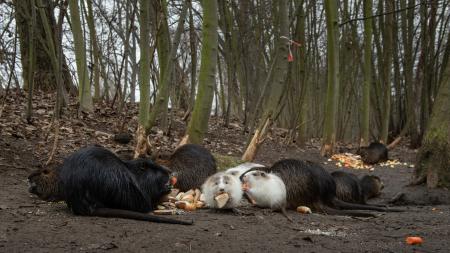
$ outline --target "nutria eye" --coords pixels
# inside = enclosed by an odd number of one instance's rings
[[[44,175],[45,174],[49,174],[50,172],[50,171],[46,169],[47,170],[43,170]]]

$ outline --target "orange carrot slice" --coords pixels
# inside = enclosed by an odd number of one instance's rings
[[[406,243],[410,245],[414,245],[421,244],[423,243],[423,239],[420,237],[407,237],[406,239]]]

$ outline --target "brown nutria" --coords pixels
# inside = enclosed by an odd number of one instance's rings
[[[370,217],[376,216],[371,213],[357,210],[389,211],[386,208],[350,203],[342,201],[336,198],[336,185],[331,175],[322,167],[318,164],[308,161],[304,161],[292,159],[285,159],[277,162],[271,167],[267,169],[268,172],[275,173],[282,179],[285,184],[286,190],[286,208],[295,209],[299,206],[307,206],[316,211],[331,214]],[[241,176],[241,181],[244,175],[250,171],[248,171]]]
[[[338,199],[351,203],[366,204],[368,199],[378,196],[381,192],[384,186],[379,177],[371,175],[365,175],[360,179],[355,175],[351,173],[340,171],[335,171],[331,173],[333,177],[336,184],[336,195]]]
[[[360,183],[362,187],[363,195],[365,196],[366,200],[379,196],[384,188],[384,184],[378,176],[370,175],[365,175],[360,179]]]
[[[357,154],[361,156],[362,161],[367,164],[375,164],[380,162],[384,162],[388,160],[388,149],[384,144],[377,142],[371,142],[369,146],[365,147],[360,147],[357,152]]]
[[[123,161],[107,149],[97,146],[90,146],[81,149],[67,157],[61,166],[52,170],[45,169],[32,173],[28,178],[30,192],[47,201],[55,201],[64,200],[73,213],[79,215],[124,218],[164,223],[191,225],[191,221],[183,221],[146,214],[154,210],[161,199],[171,192],[171,184],[170,171],[154,163],[150,160],[142,159],[130,161]]]
[[[199,145],[193,144],[186,144],[176,149],[170,156],[164,155],[159,155],[156,159],[156,163],[164,165],[172,170],[176,174],[177,178],[176,188],[180,189],[180,191],[186,191],[193,189],[200,188],[207,178],[217,172],[216,162],[215,159],[207,149]]]

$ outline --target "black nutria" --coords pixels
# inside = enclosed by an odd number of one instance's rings
[[[200,188],[207,178],[217,172],[216,162],[215,159],[207,149],[199,145],[193,144],[187,144],[178,148],[170,155],[159,154],[156,159],[156,163],[164,165],[171,169],[177,175],[177,182],[174,187],[184,192],[191,189]]]
[[[379,177],[371,175],[365,175],[360,179],[355,175],[351,173],[340,171],[335,171],[331,173],[333,177],[336,184],[336,197],[341,200],[352,203],[363,204],[367,204],[367,200],[375,197],[381,194],[381,190],[385,187],[384,186]]]
[[[375,164],[380,162],[384,162],[388,160],[388,149],[384,144],[377,142],[371,142],[369,146],[365,147],[360,147],[357,152],[357,154],[361,156],[362,161],[367,164]]]
[[[64,200],[74,214],[79,215],[124,218],[164,223],[190,225],[193,221],[183,221],[146,214],[155,209],[160,200],[170,192],[172,185],[169,170],[146,159],[141,159],[130,161],[123,161],[107,149],[97,146],[90,146],[81,149],[67,157],[62,165],[54,169],[42,169],[31,174],[28,178],[30,192],[47,201],[59,201]]]
[[[304,161],[292,159],[285,159],[277,162],[271,167],[267,169],[268,172],[275,173],[282,179],[285,184],[286,190],[286,208],[291,209],[295,209],[299,206],[307,206],[316,211],[328,214],[347,215],[353,216],[372,217],[376,215],[362,211],[353,211],[357,210],[389,211],[386,208],[350,203],[342,201],[336,198],[336,184],[331,174],[318,164],[308,161]],[[241,180],[246,173],[241,176]]]
[[[132,140],[133,136],[131,134],[124,132],[120,133],[119,133],[115,135],[114,134],[113,140],[118,143],[123,144],[127,144]]]

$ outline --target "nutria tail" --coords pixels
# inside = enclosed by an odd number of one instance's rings
[[[90,215],[94,216],[112,218],[120,218],[137,220],[154,222],[159,223],[177,224],[186,225],[193,225],[193,220],[189,221],[185,221],[173,219],[165,217],[161,217],[145,213],[141,213],[133,211],[119,209],[103,208],[98,208]]]
[[[327,206],[323,206],[321,209],[325,214],[334,215],[348,216],[357,217],[369,217],[374,218],[380,216],[373,213],[363,211],[351,210],[340,210],[332,208]]]
[[[361,204],[349,203],[335,198],[332,200],[332,204],[336,207],[341,209],[352,210],[369,210],[383,212],[403,212],[403,210],[383,207],[373,205],[365,204]]]

